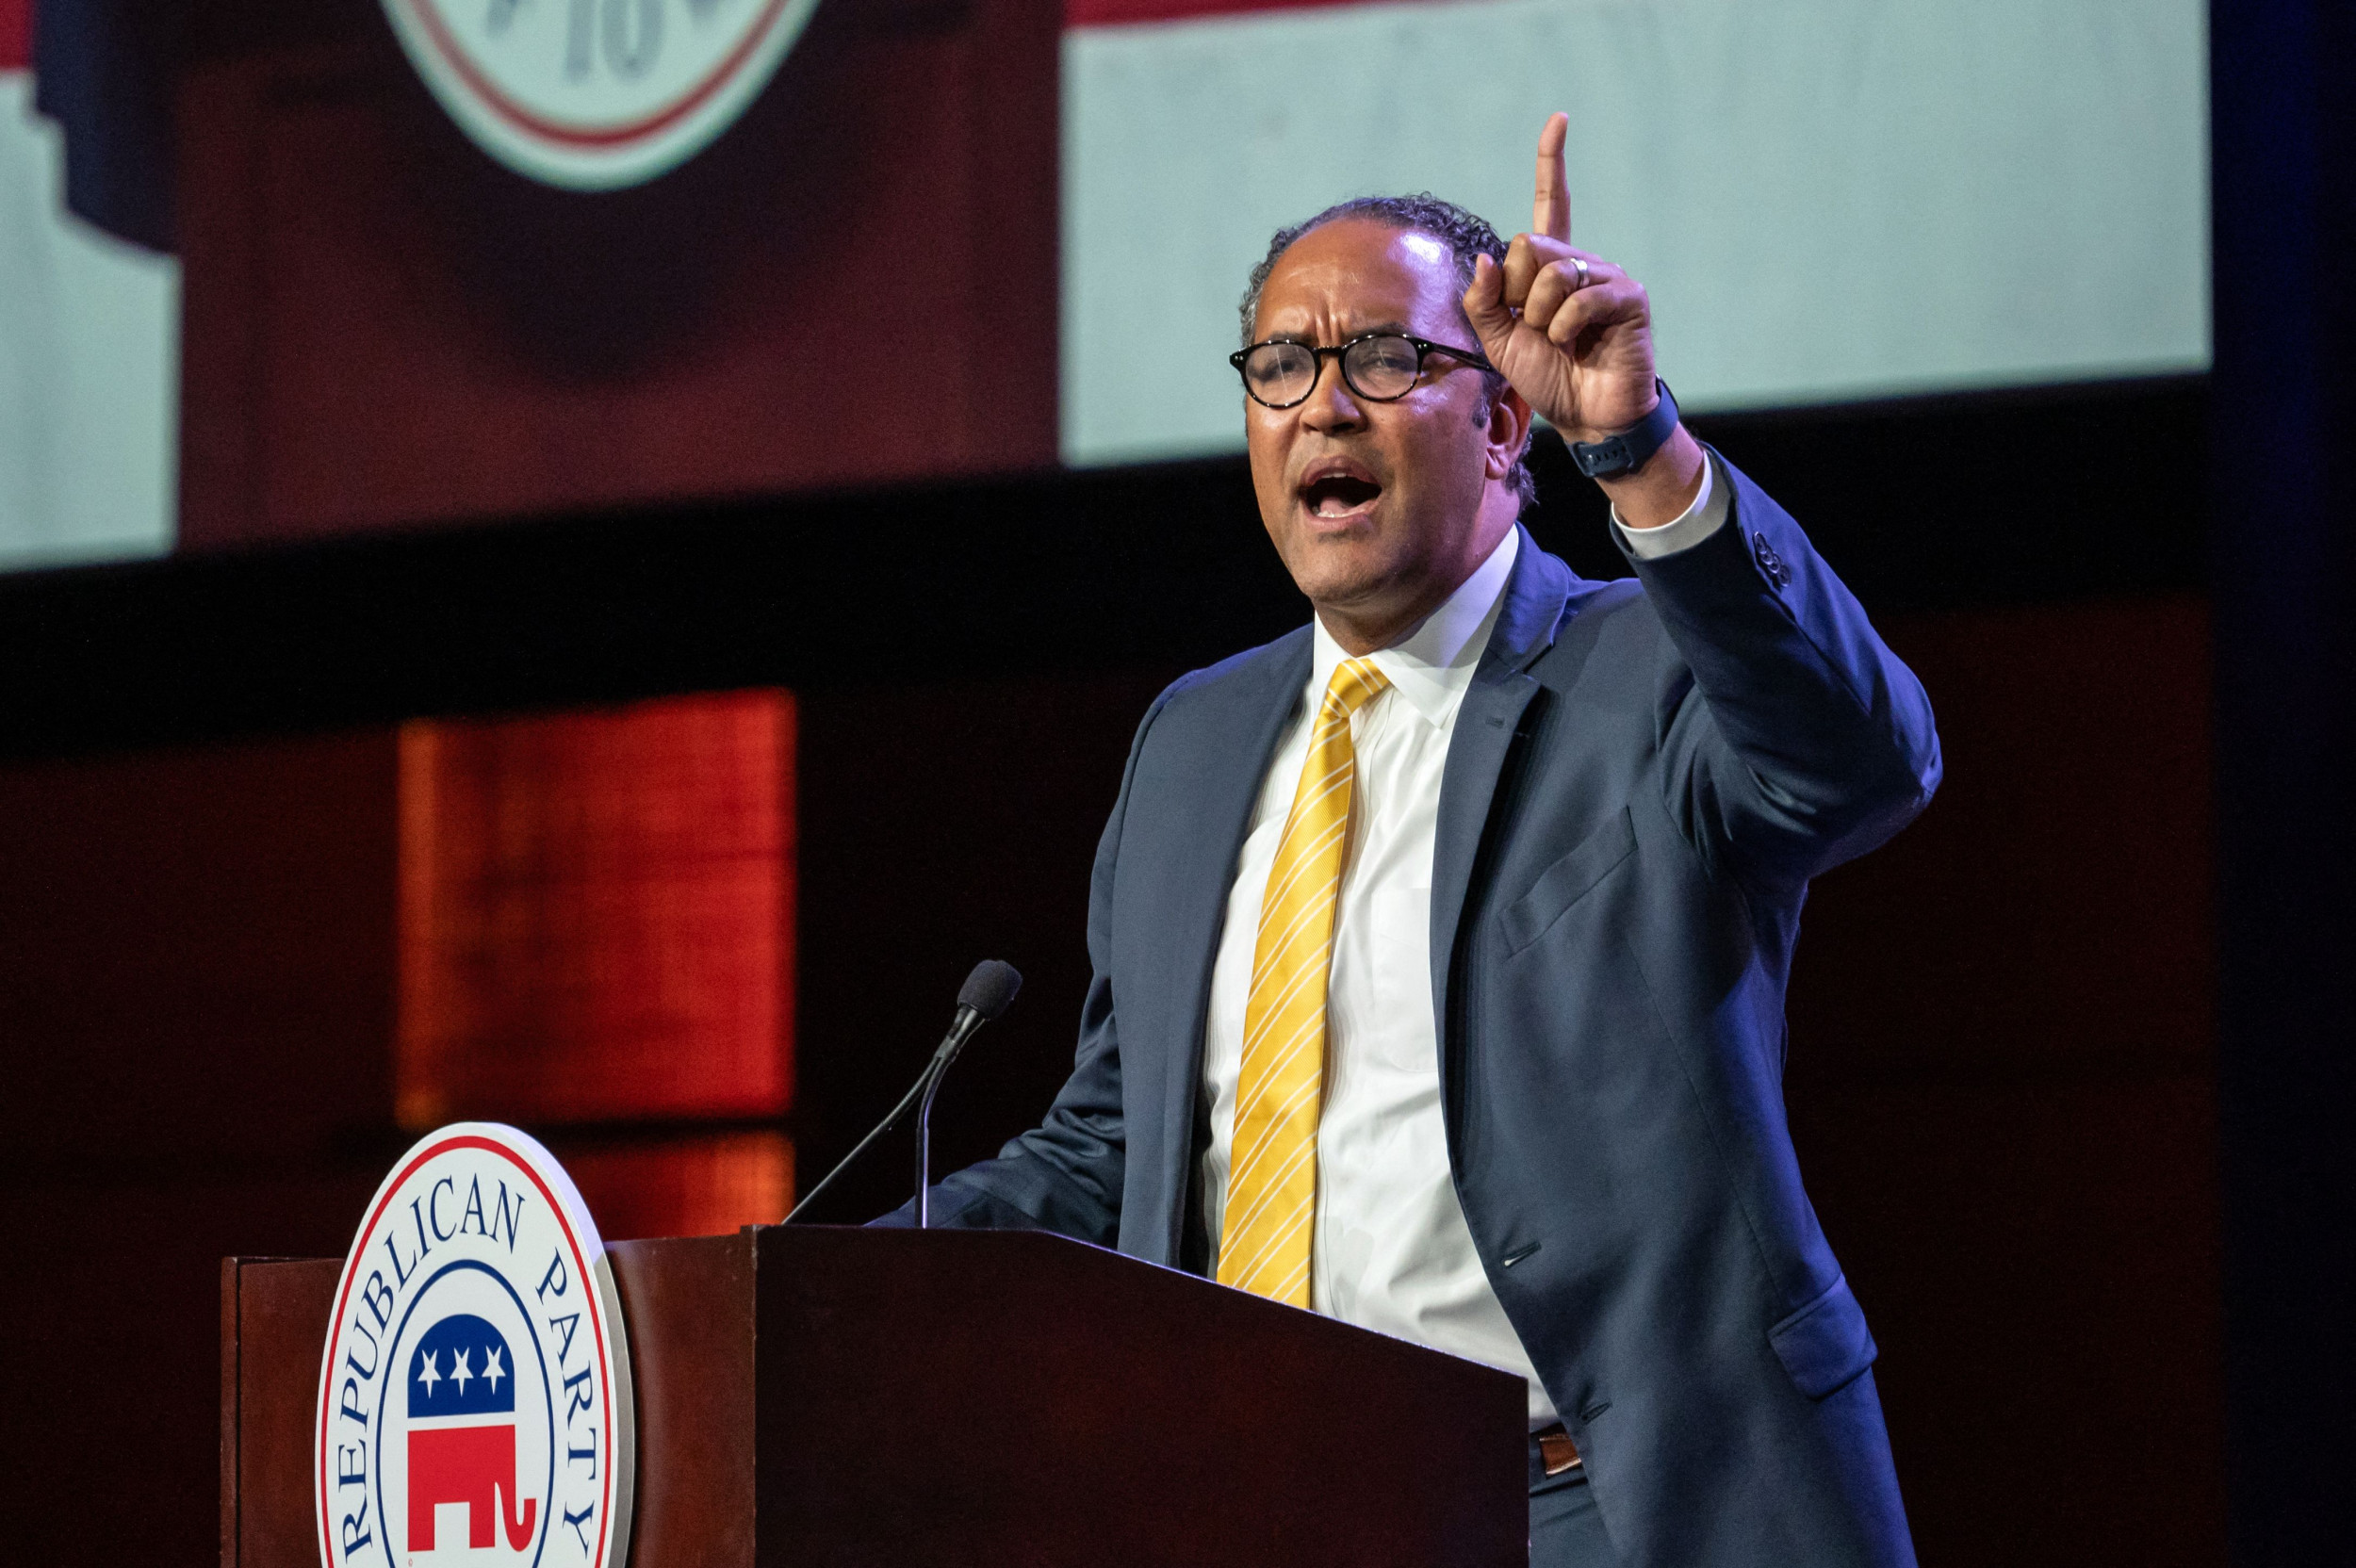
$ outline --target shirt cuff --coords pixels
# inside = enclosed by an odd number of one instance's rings
[[[1705,449],[1706,462],[1701,489],[1686,511],[1672,522],[1649,529],[1630,529],[1612,508],[1611,520],[1628,552],[1638,559],[1656,559],[1686,550],[1705,541],[1724,524],[1730,509],[1731,488],[1717,472],[1716,455]]]

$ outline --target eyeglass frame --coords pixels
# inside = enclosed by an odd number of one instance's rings
[[[1278,411],[1297,407],[1312,397],[1322,379],[1323,363],[1330,356],[1340,362],[1344,383],[1353,394],[1369,401],[1385,402],[1401,400],[1421,383],[1426,357],[1434,352],[1446,353],[1468,366],[1490,374],[1501,374],[1481,351],[1463,349],[1389,329],[1365,332],[1338,345],[1322,347],[1294,339],[1279,338],[1260,340],[1232,353],[1228,359],[1242,380],[1247,396],[1264,407]],[[1350,377],[1344,356],[1359,343],[1384,336],[1407,341],[1417,353],[1415,380],[1400,392],[1384,398],[1366,391]],[[1314,373],[1308,388],[1297,399],[1284,404],[1269,402],[1253,391],[1245,366],[1250,355],[1260,348],[1283,345],[1310,351],[1314,358]]]

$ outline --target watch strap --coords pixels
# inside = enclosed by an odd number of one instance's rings
[[[1592,479],[1613,478],[1635,472],[1665,443],[1679,422],[1679,410],[1665,382],[1656,376],[1655,384],[1658,394],[1657,405],[1635,427],[1595,443],[1569,442],[1572,460],[1583,474]]]

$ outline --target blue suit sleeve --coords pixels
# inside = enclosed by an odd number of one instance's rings
[[[1121,834],[1137,759],[1147,732],[1170,694],[1165,692],[1143,720],[1131,749],[1118,802],[1099,843],[1092,870],[1087,936],[1093,972],[1083,1011],[1073,1070],[1040,1124],[1006,1144],[996,1158],[956,1172],[936,1184],[929,1217],[935,1226],[1047,1230],[1109,1248],[1117,1240],[1126,1156],[1118,1022],[1109,972],[1111,907]],[[889,1225],[913,1224],[912,1202],[875,1223]]]
[[[1732,490],[1726,524],[1688,550],[1632,562],[1672,645],[1661,673],[1661,743],[1668,805],[1706,859],[1742,875],[1775,884],[1801,881],[1880,844],[1926,806],[1941,776],[1941,758],[1929,701],[1918,679],[1877,635],[1862,608],[1786,513],[1737,469],[1711,454]]]

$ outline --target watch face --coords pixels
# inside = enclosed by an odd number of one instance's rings
[[[649,180],[686,160],[719,134],[761,90],[807,22],[817,0],[383,0],[408,55],[441,103],[474,141],[508,167],[552,185],[585,189],[614,188]]]

